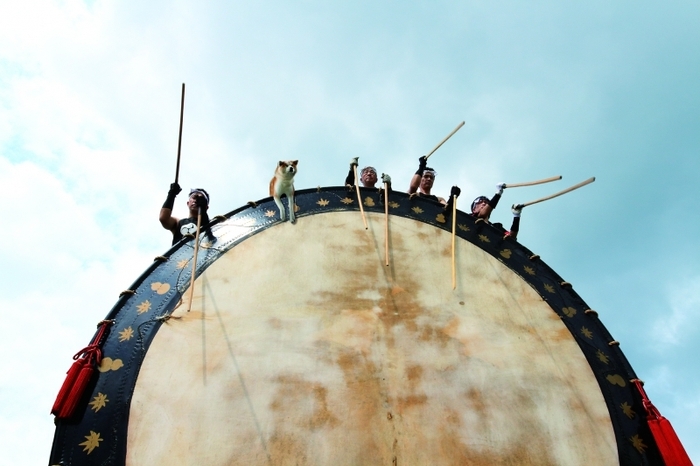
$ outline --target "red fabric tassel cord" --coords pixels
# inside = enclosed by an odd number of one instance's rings
[[[51,414],[61,417],[60,413],[67,400],[78,377],[88,361],[86,358],[80,358],[74,362],[69,370],[65,379],[61,387],[51,410]]]
[[[51,413],[60,419],[66,419],[72,417],[78,404],[91,380],[95,370],[102,360],[102,353],[101,346],[108,327],[114,321],[102,321],[99,325],[99,330],[89,345],[81,350],[73,356],[74,362],[68,372],[55,401],[52,408]]]
[[[649,428],[656,443],[659,451],[666,466],[693,466],[691,461],[681,442],[671,424],[658,410],[652,403],[648,397],[642,386],[642,382],[638,379],[633,381],[641,395],[644,408],[647,414],[647,421]]]

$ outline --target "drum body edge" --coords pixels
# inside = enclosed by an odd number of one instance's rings
[[[97,377],[81,405],[81,411],[75,419],[58,422],[49,464],[126,464],[127,458],[131,403],[139,374],[151,344],[159,331],[180,325],[176,318],[183,318],[192,269],[193,241],[187,237],[166,253],[167,260],[153,264],[132,286],[133,295],[121,297],[107,317],[116,320],[103,347],[105,357]],[[541,298],[568,330],[570,339],[578,345],[594,376],[608,412],[620,464],[656,464],[659,454],[643,420],[641,402],[629,381],[636,377],[618,346],[610,345],[612,338],[597,316],[565,281],[530,251],[515,241],[503,237],[502,230],[483,222],[476,223],[471,216],[458,211],[456,233],[461,247],[477,248],[490,258],[515,274]],[[285,230],[287,241],[305,221],[324,219],[324,214],[340,213],[354,217],[360,226],[362,221],[356,196],[343,187],[297,191],[297,225],[279,222],[276,207],[270,198],[262,199],[255,207],[247,206],[230,213],[212,228],[218,240],[212,245],[203,238],[197,261],[195,289],[202,285],[208,269],[240,245],[254,241],[258,234]],[[440,204],[391,192],[389,206],[390,256],[400,250],[404,241],[392,227],[396,223],[428,238],[449,236],[452,221]],[[363,210],[372,218],[375,256],[378,262],[384,261],[382,217],[385,209],[375,190],[362,189]],[[318,234],[344,235],[343,231],[335,231],[320,224]],[[436,255],[443,255],[450,242],[444,245],[433,245]],[[387,286],[399,286],[402,282],[390,275]],[[448,281],[442,284],[445,296],[450,296],[452,291]],[[403,428],[414,422],[405,411]],[[261,264],[242,264],[241,267],[260,270]],[[316,280],[324,280],[324,275],[310,269]],[[275,442],[261,437],[260,442],[267,447]],[[356,240],[353,247],[362,248],[362,240]],[[262,464],[272,460],[269,450]],[[391,456],[391,447],[383,453]],[[401,454],[394,452],[394,458],[401,458]],[[493,272],[505,278],[504,272]],[[345,273],[354,274],[351,267]]]

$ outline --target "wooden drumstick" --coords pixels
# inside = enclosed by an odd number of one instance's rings
[[[453,290],[456,289],[456,274],[455,251],[456,225],[457,196],[453,196],[452,222],[452,284]]]
[[[454,130],[439,143],[438,143],[436,147],[425,156],[426,160],[443,144],[454,134],[466,123],[463,120]]]
[[[572,191],[591,183],[595,181],[595,177],[592,177],[584,181],[559,192],[539,199],[522,204],[521,203],[522,207],[525,207],[554,198]]]
[[[201,221],[201,207],[198,207],[198,216],[196,233],[195,238],[195,245],[193,259],[191,278],[190,287],[190,291],[189,302],[187,312],[190,312],[192,305],[194,286],[196,267],[198,251]]]
[[[506,183],[504,187],[507,188],[519,187],[537,185],[559,180],[563,178],[560,174],[559,176],[556,176],[540,180],[528,182],[514,183]]]
[[[358,181],[358,178],[357,165],[353,165],[354,174],[355,178],[355,185],[357,197],[365,229],[367,230],[368,226],[364,212],[363,205],[360,192]]]
[[[389,267],[389,234],[388,230],[389,216],[389,212],[388,183],[384,181],[384,187],[385,219],[385,265]]]
[[[180,121],[179,132],[178,145],[177,158],[175,179],[175,183],[178,183],[179,175],[180,160],[181,148],[182,130],[183,126],[184,102],[185,96],[185,83],[182,84],[181,104]]]

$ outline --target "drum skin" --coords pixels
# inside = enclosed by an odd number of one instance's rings
[[[58,422],[50,464],[209,465],[467,465],[617,465],[658,464],[658,452],[644,421],[640,399],[629,382],[635,374],[593,310],[541,260],[517,242],[503,237],[502,230],[458,211],[455,248],[456,288],[452,289],[451,217],[437,203],[392,192],[389,206],[389,266],[385,265],[385,211],[375,190],[361,190],[368,230],[364,225],[355,194],[339,187],[297,192],[297,223],[281,222],[271,198],[227,214],[213,229],[218,239],[213,245],[202,239],[191,304],[189,300],[194,240],[185,238],[143,274],[107,316],[114,321],[104,345],[105,360],[75,419]]]

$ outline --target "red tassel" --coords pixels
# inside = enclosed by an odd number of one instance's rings
[[[102,359],[102,352],[100,347],[108,325],[114,321],[102,321],[99,326],[99,330],[89,346],[83,349],[72,357],[75,361],[69,370],[55,401],[51,411],[57,418],[64,419],[72,416],[90,381],[95,369],[100,363]]]
[[[80,358],[75,361],[67,373],[67,375],[51,410],[51,414],[58,416],[62,410],[67,398],[68,398],[77,378],[81,372],[82,369],[87,361],[85,358]]]
[[[69,418],[72,416],[90,381],[94,372],[94,365],[91,360],[89,356],[81,360],[88,361],[83,366],[77,377],[58,414],[57,417],[63,419]]]
[[[692,463],[670,422],[661,415],[659,419],[648,418],[648,424],[654,438],[664,461],[669,466],[692,466]]]
[[[661,415],[657,408],[653,405],[642,387],[641,380],[633,380],[634,383],[637,387],[642,397],[643,405],[647,413],[647,422],[663,460],[666,466],[693,466],[691,461],[670,422],[665,417]]]

